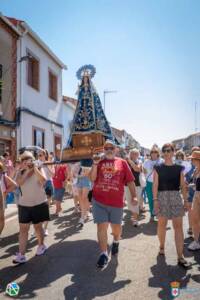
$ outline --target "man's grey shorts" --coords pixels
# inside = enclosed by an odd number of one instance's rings
[[[117,224],[121,224],[122,223],[123,213],[123,208],[114,207],[101,204],[100,202],[95,201],[94,197],[92,200],[93,206],[92,211],[93,213],[94,223],[100,224],[105,223]]]

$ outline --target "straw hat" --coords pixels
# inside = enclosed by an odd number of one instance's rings
[[[33,152],[28,151],[24,151],[22,155],[21,154],[20,159],[21,161],[27,159],[33,159],[34,160],[35,159],[32,153]]]
[[[191,156],[190,157],[191,159],[200,160],[200,151],[193,151]]]

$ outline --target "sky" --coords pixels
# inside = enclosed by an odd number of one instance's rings
[[[200,20],[199,16],[200,6],[200,1],[196,0],[110,0],[15,0],[0,0],[0,11],[5,15],[25,20],[62,61],[68,66],[68,70],[63,72],[63,94],[74,98],[77,90],[78,81],[76,77],[76,72],[83,64],[93,64],[96,68],[97,73],[93,79],[94,84],[103,103],[103,90],[116,90],[116,93],[106,95],[106,106],[105,113],[112,126],[120,129],[124,129],[137,139],[142,146],[149,147],[155,143],[161,146],[163,143],[187,136],[195,132],[195,101],[197,105],[197,127],[200,132]]]

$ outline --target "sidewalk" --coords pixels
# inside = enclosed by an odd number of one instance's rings
[[[17,206],[14,202],[13,204],[8,204],[6,209],[5,210],[5,220],[7,220],[16,215],[17,215]]]

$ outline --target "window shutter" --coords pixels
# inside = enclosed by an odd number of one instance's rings
[[[28,84],[32,86],[32,71],[33,73],[32,68],[32,61],[30,57],[27,62],[28,68]]]
[[[54,99],[57,100],[57,78],[58,77],[54,76]]]
[[[33,86],[34,88],[39,89],[39,62],[37,60],[33,59]]]
[[[49,70],[49,96],[51,99],[51,74]]]
[[[42,135],[42,148],[45,148],[45,134],[43,130]]]
[[[36,130],[34,128],[34,141],[33,142],[35,147],[36,145]]]

